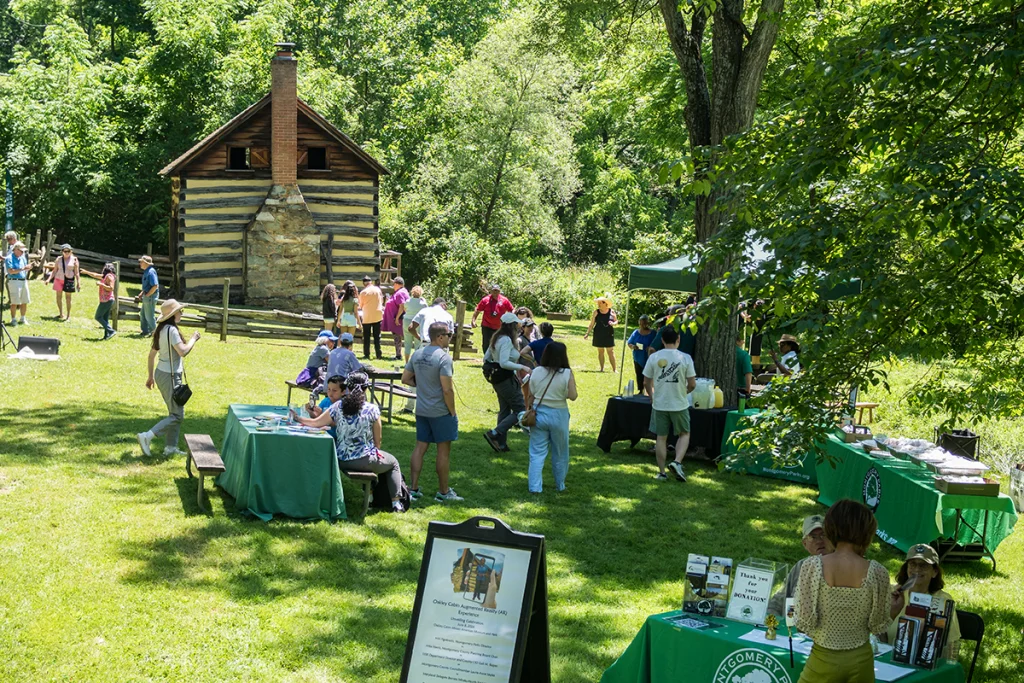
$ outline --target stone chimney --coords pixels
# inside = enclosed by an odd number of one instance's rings
[[[296,185],[297,178],[297,61],[293,54],[294,43],[276,43],[277,52],[271,63],[272,81],[272,132],[271,155],[272,178],[274,185]]]

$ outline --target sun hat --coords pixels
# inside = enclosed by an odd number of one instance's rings
[[[597,297],[595,300],[596,303],[599,303],[603,302],[610,306],[612,302],[610,293],[605,295]]]
[[[501,316],[500,321],[503,324],[514,323],[518,323],[519,321],[518,317],[514,313],[510,312],[506,312]]]
[[[814,530],[823,529],[824,518],[820,515],[813,515],[805,518],[802,525],[802,537],[806,537],[811,534]]]
[[[323,330],[318,334],[318,338],[323,338],[325,337],[331,341],[337,341],[338,337],[331,332],[332,331],[327,330]]]
[[[792,335],[786,334],[782,334],[779,339],[779,343],[787,342],[795,346],[798,353],[800,350],[800,345],[796,337]]]
[[[61,245],[61,250],[63,251],[68,250],[66,251],[71,251],[72,249],[71,245],[67,243]]]
[[[931,565],[939,565],[939,557],[937,552],[931,545],[925,544],[918,544],[911,547],[907,554],[906,561],[909,562],[910,560],[919,559],[924,561]]]
[[[153,262],[152,258],[148,255],[142,255],[144,256],[140,256],[138,260],[142,262],[146,263],[152,266]]]
[[[346,332],[340,335],[340,340],[343,344],[346,343],[352,343],[354,339],[353,334]]]
[[[158,323],[164,322],[174,316],[178,311],[183,309],[185,305],[173,299],[166,299],[161,305],[161,315],[157,322]]]
[[[12,247],[12,249],[16,249],[25,250],[26,248],[23,242],[19,241],[16,241]]]

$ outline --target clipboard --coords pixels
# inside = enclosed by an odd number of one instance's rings
[[[447,667],[456,667],[469,677],[476,668],[490,680],[512,683],[547,683],[551,682],[544,536],[517,532],[499,519],[479,516],[460,523],[429,522],[400,681],[404,683],[416,683],[432,672],[443,675]],[[472,599],[485,590],[484,601]],[[487,588],[482,590],[481,581],[487,581]]]

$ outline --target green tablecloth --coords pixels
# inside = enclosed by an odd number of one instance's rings
[[[286,408],[235,404],[229,407],[222,450],[225,472],[218,476],[217,484],[234,497],[238,508],[268,522],[277,513],[298,519],[320,519],[333,520],[346,517],[340,472],[335,454],[334,441],[328,435],[302,435],[283,432],[275,433],[256,432],[254,423],[239,422],[243,418],[274,412],[285,418]]]
[[[985,546],[993,552],[1002,540],[1010,534],[1017,518],[1012,500],[1003,494],[998,497],[946,495],[934,487],[934,473],[914,463],[900,459],[880,460],[872,458],[861,449],[846,444],[831,436],[826,446],[829,457],[836,461],[834,465],[828,460],[818,465],[819,502],[827,506],[842,498],[850,498],[864,502],[874,510],[878,525],[878,537],[905,552],[915,543],[929,543],[938,539],[952,539],[961,544],[978,543],[978,537],[962,523],[957,530],[957,510],[961,511],[964,520],[980,532],[985,528]],[[987,528],[984,522],[988,512]]]
[[[817,478],[815,458],[808,454],[803,457],[800,465],[792,467],[776,468],[770,455],[757,455],[752,461],[748,460],[727,461],[725,467],[726,471],[731,471],[813,485],[817,485]],[[721,449],[723,456],[736,453],[738,448],[729,442],[730,437],[737,428],[737,424],[742,416],[754,415],[758,413],[758,409],[746,409],[742,414],[738,411],[729,412],[726,419]]]
[[[750,625],[717,618],[712,621],[723,625],[719,628],[698,631],[676,626],[667,620],[680,615],[678,611],[648,617],[643,627],[626,650],[603,674],[600,683],[677,683],[683,681],[706,683],[729,683],[752,680],[774,683],[797,683],[806,659],[803,655],[795,654],[795,668],[790,669],[788,643],[784,628],[779,634],[776,648],[744,641],[738,638],[752,630]],[[932,671],[919,669],[900,679],[900,683],[963,683],[965,674],[959,664],[944,663]],[[877,659],[888,662],[891,656],[887,654]]]

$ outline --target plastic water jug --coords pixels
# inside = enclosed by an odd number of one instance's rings
[[[696,386],[692,394],[693,407],[696,409],[707,409],[713,407],[715,402],[714,389],[714,380],[706,378],[696,378]]]
[[[715,398],[714,405],[715,408],[722,408],[724,405],[724,394],[722,390],[716,385],[713,390]]]
[[[624,395],[626,397],[630,397],[634,396],[634,380],[629,380],[626,385]]]

